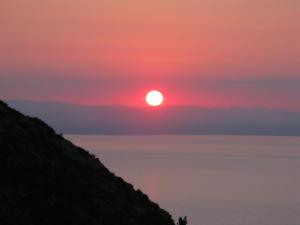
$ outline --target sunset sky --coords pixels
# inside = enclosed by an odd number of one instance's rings
[[[22,99],[51,100],[85,104],[117,104],[143,106],[145,93],[151,89],[159,89],[165,94],[165,105],[199,105],[208,107],[231,106],[259,106],[300,110],[300,0],[294,0],[158,0],[145,1],[141,0],[111,0],[107,1],[87,0],[1,0],[0,5],[0,99]]]

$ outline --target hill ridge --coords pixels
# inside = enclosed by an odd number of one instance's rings
[[[61,224],[84,225],[174,225],[171,215],[154,203],[144,194],[140,190],[135,190],[131,184],[127,183],[121,178],[114,175],[94,156],[83,149],[72,144],[39,119],[26,116],[9,107],[4,102],[0,101],[0,174],[1,178],[0,205],[0,224],[11,225],[46,225]]]

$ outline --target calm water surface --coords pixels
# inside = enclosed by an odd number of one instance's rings
[[[112,171],[131,183],[138,189],[140,189],[166,209],[175,217],[187,215],[189,220],[189,225],[300,225],[300,137],[267,137],[245,136],[100,136],[78,135],[67,135],[68,139],[92,152]]]

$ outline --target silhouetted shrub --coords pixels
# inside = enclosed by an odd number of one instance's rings
[[[184,218],[180,217],[179,218],[177,224],[178,225],[187,225],[188,221],[187,223],[187,217],[185,216]]]

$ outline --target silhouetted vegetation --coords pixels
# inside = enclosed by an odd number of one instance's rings
[[[179,218],[177,224],[178,225],[187,225],[188,224],[186,215],[184,218],[180,217]]]
[[[75,146],[60,135],[56,134],[53,129],[49,127],[39,119],[27,117],[10,108],[0,100],[0,225],[52,225],[56,224],[75,225],[175,225],[170,215],[156,204],[150,201],[147,196],[140,191],[136,191],[132,186],[110,172],[97,158],[81,148]]]

